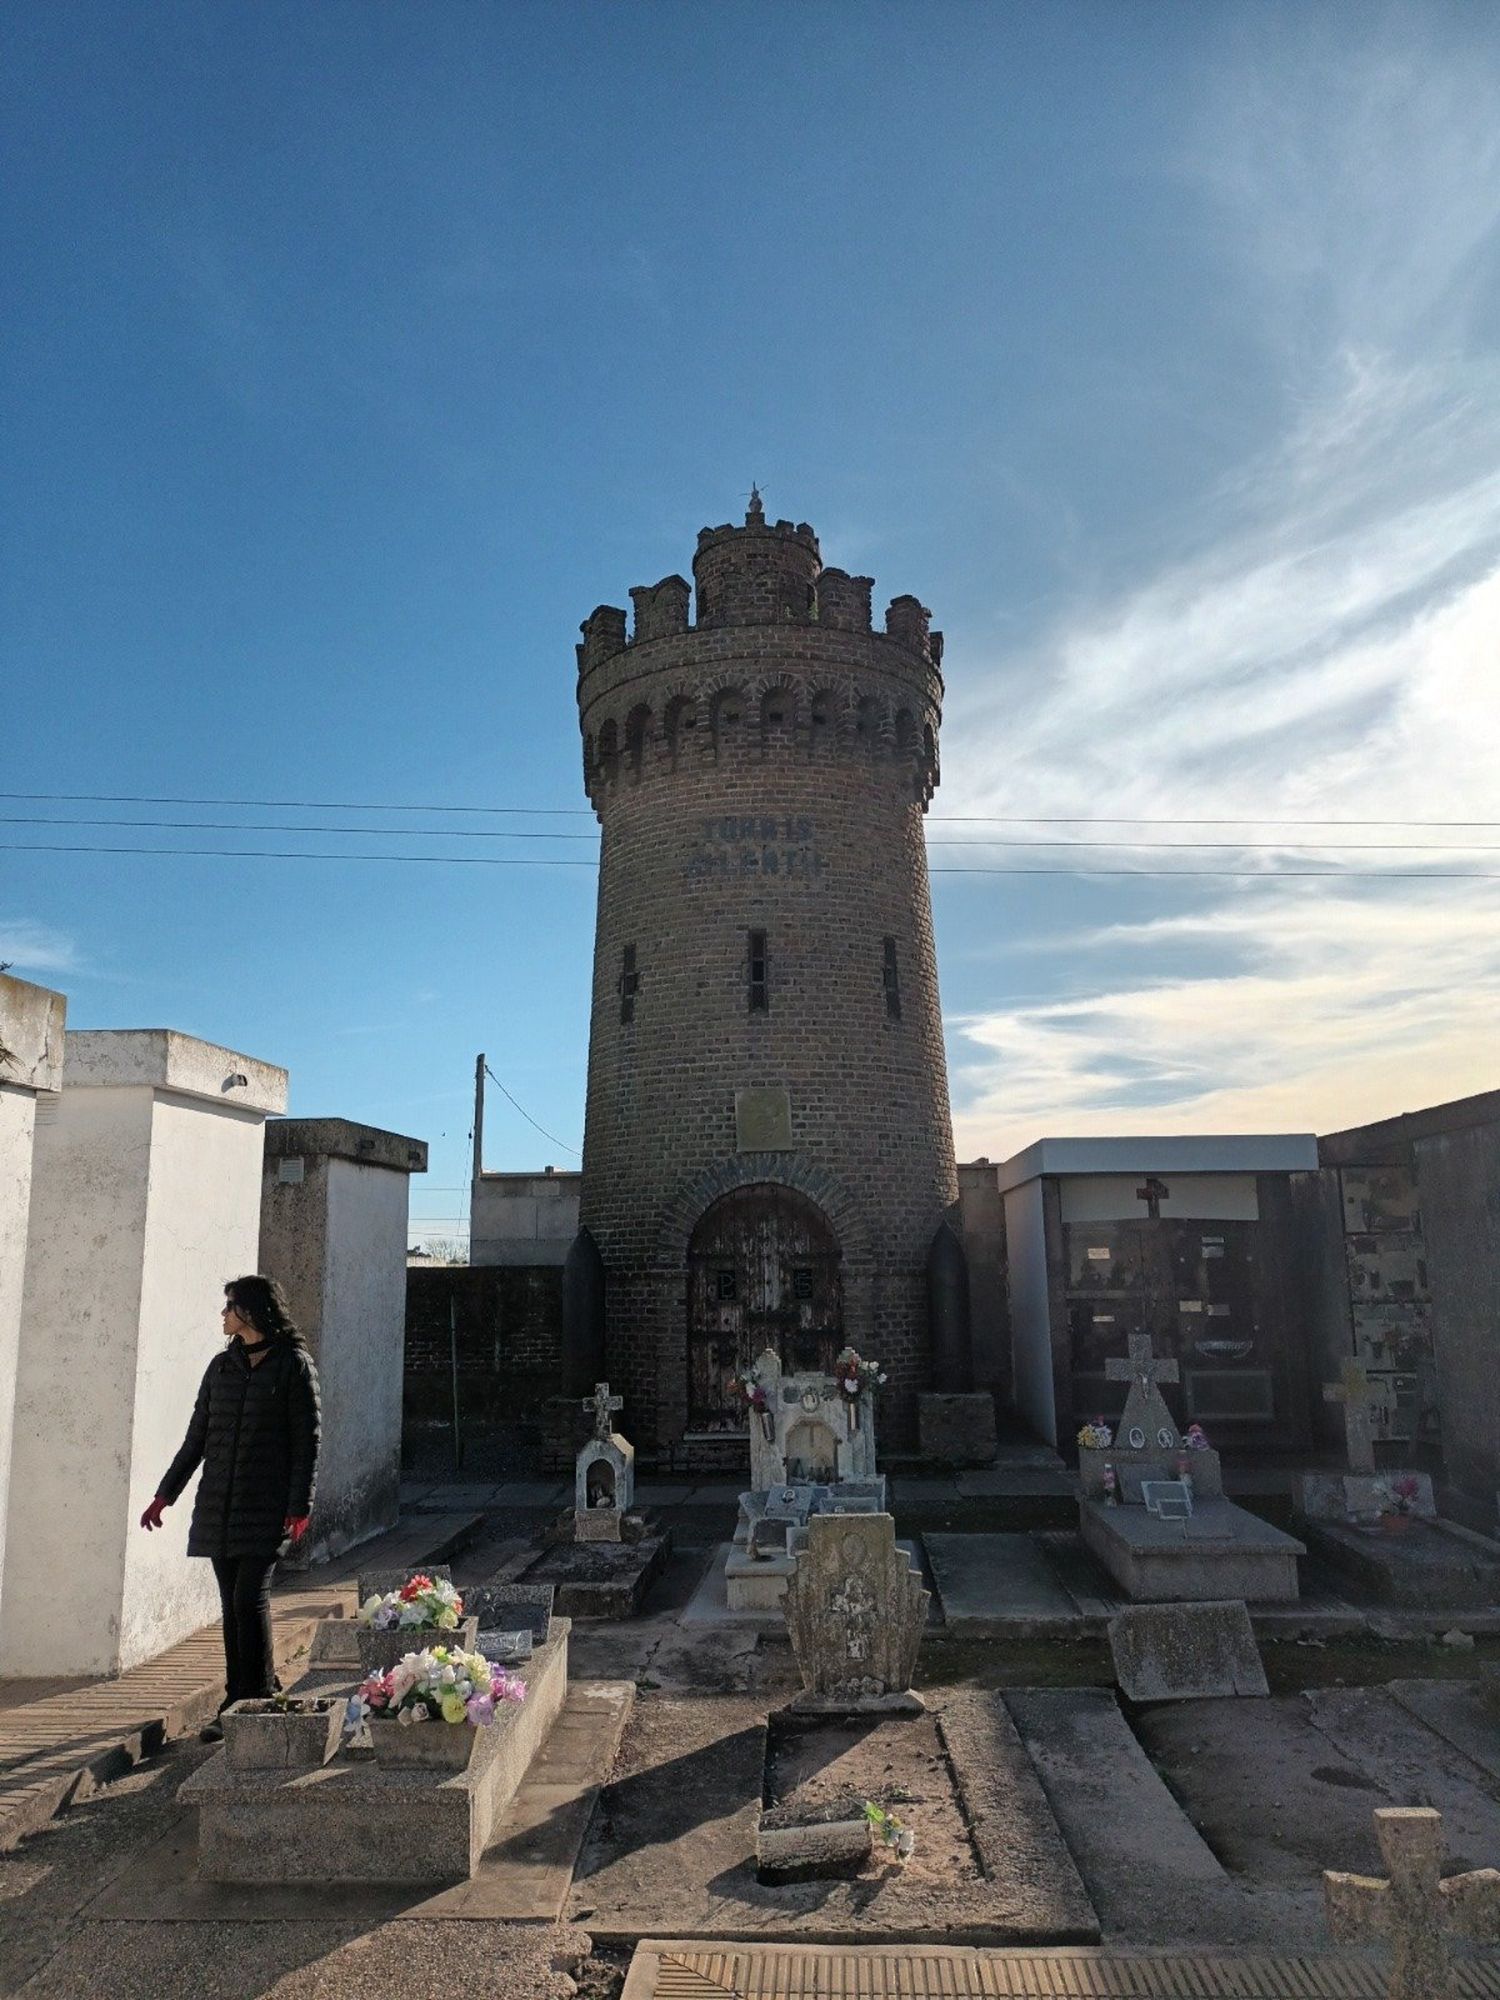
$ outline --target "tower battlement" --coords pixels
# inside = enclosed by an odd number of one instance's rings
[[[700,529],[693,565],[694,586],[675,572],[654,585],[633,587],[629,593],[634,611],[633,629],[627,631],[627,613],[620,607],[600,604],[581,625],[582,640],[576,649],[580,680],[630,647],[696,630],[702,632],[733,626],[811,626],[833,631],[871,633],[873,579],[822,565],[817,535],[808,524],[781,520],[768,525],[756,494],[743,526],[728,524]],[[886,611],[884,636],[910,651],[927,666],[941,667],[943,635],[930,629],[931,613],[912,595],[894,598]],[[696,593],[697,620],[690,624],[689,612]]]

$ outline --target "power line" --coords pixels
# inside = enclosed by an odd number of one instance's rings
[[[494,1073],[486,1060],[484,1064],[484,1072],[522,1117],[547,1139],[577,1157],[581,1157],[580,1149],[565,1142],[540,1125],[519,1103]]]
[[[216,858],[316,862],[350,865],[411,865],[455,867],[564,868],[596,869],[596,861],[534,856],[367,854],[289,850],[246,850],[221,848],[7,842],[0,840],[0,851],[64,854],[138,855],[159,858]],[[1270,881],[1299,877],[1327,877],[1350,881],[1390,879],[1401,881],[1500,881],[1500,870],[1455,871],[1352,868],[1281,868],[1235,869],[1217,867],[1165,869],[1156,867],[1113,868],[1082,864],[1039,867],[1025,865],[985,866],[938,863],[929,869],[930,874],[962,874],[996,876],[1082,876],[1181,879],[1243,879]],[[988,846],[983,841],[959,845]]]
[[[1159,841],[1127,838],[1105,839],[1022,839],[1006,836],[959,840],[940,836],[927,840],[930,847],[989,849],[1126,848],[1138,851],[1176,851],[1285,852],[1291,850],[1399,852],[1500,851],[1493,843],[1392,840],[1375,842],[1311,841]],[[195,831],[224,831],[371,837],[389,836],[393,829],[376,826],[262,823],[23,815],[0,815],[0,825]],[[399,830],[402,838],[572,842],[596,841],[597,834],[496,829],[406,827]]]
[[[594,833],[515,830],[511,829],[429,828],[335,825],[299,823],[263,823],[232,821],[198,821],[74,816],[0,815],[0,825],[36,825],[62,827],[104,827],[204,831],[249,831],[288,834],[349,835],[388,837],[398,832],[400,837],[494,840],[592,841],[599,837]]]
[[[590,809],[431,803],[255,799],[197,798],[170,796],[0,792],[0,801],[62,803],[106,803],[320,811],[437,812],[446,814],[551,817],[594,817]],[[943,823],[1010,825],[1044,825],[1380,827],[1475,829],[1500,827],[1500,819],[1350,818],[1250,818],[1107,815],[1094,814],[1013,816],[930,813],[928,820]]]

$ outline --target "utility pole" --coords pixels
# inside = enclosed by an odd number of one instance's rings
[[[475,1074],[475,1103],[473,1123],[473,1144],[472,1181],[476,1186],[483,1170],[483,1139],[485,1055],[481,1053],[476,1057]]]

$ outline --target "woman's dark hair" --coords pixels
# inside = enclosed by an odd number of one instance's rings
[[[246,1275],[225,1283],[224,1291],[229,1302],[263,1339],[302,1345],[302,1336],[293,1319],[284,1293],[277,1281],[263,1275]]]

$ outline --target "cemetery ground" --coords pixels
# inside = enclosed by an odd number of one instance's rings
[[[1323,1914],[1322,1870],[1384,1874],[1371,1817],[1377,1806],[1427,1804],[1442,1810],[1447,1872],[1500,1864],[1500,1723],[1481,1686],[1500,1666],[1500,1619],[1479,1611],[1445,1628],[1360,1597],[1347,1580],[1303,1562],[1304,1603],[1255,1620],[1270,1698],[1129,1705],[1115,1689],[1100,1614],[1109,1596],[1042,1493],[961,1493],[958,1480],[903,1480],[892,1482],[898,1534],[921,1550],[932,1588],[931,1539],[955,1558],[948,1601],[936,1588],[915,1676],[928,1713],[906,1724],[832,1726],[804,1737],[767,1734],[767,1719],[796,1693],[799,1679],[780,1621],[731,1617],[713,1587],[735,1520],[737,1481],[645,1483],[637,1498],[673,1529],[673,1556],[636,1619],[573,1625],[568,1708],[471,1882],[444,1891],[208,1884],[194,1880],[194,1814],[177,1793],[215,1753],[185,1733],[0,1856],[0,1993],[33,1996],[416,1996],[469,1990],[507,2000],[617,2000],[630,1977],[629,1998],[742,1991],[732,1944],[783,1955],[783,1983],[756,1992],[1183,1994],[1382,1994],[1381,1961],[1333,1947]],[[801,1789],[814,1801],[875,1794],[916,1832],[915,1854],[844,1879],[761,1884],[754,1869],[755,1824],[764,1800]],[[452,1563],[459,1588],[516,1577],[566,1494],[561,1480],[414,1485],[402,1525],[483,1517]],[[912,1983],[841,1987],[794,1983],[858,1948]],[[1467,1993],[1500,1993],[1495,1954],[1463,1964]],[[989,1984],[958,1984],[963,1967],[989,1952]],[[640,1939],[698,1941],[655,1955],[635,1952]],[[991,1622],[944,1613],[988,1598]],[[399,1823],[369,1826],[370,1843],[401,1840]],[[307,1681],[347,1685],[332,1668]]]

